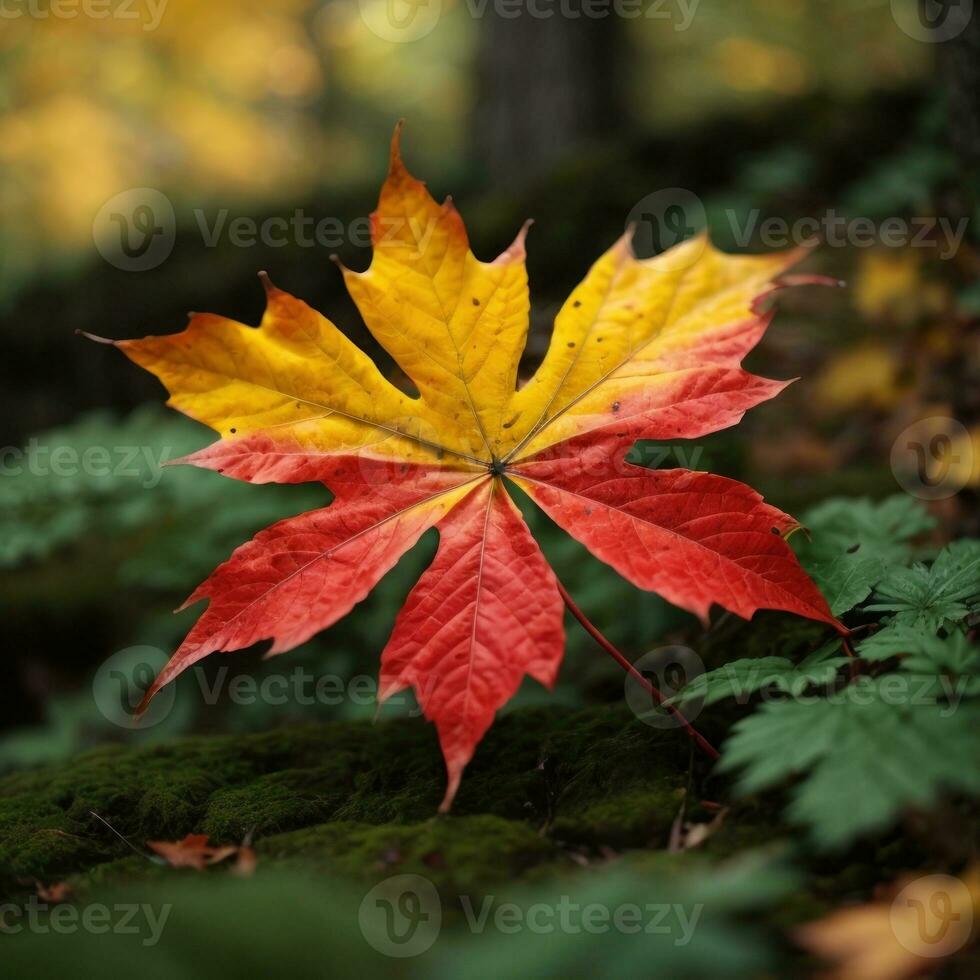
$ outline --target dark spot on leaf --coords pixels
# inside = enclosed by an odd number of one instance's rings
[[[229,429],[231,434],[235,434],[237,431],[237,429],[233,427]]]
[[[513,426],[520,416],[520,413],[516,413],[512,418],[502,424],[502,428],[507,429]]]
[[[574,348],[576,346],[575,342],[568,342],[567,346],[570,348]]]
[[[781,533],[778,527],[772,527],[771,529],[771,533],[775,535],[780,535]]]
[[[860,542],[846,549],[846,553],[853,554],[858,551],[861,545],[860,546]]]
[[[477,307],[480,306],[480,302],[478,298],[474,297],[472,299],[472,304]]]
[[[617,401],[613,403],[612,407],[612,411],[615,413],[619,411],[621,406],[619,401]]]
[[[576,299],[573,303],[573,308],[577,308],[581,306],[581,302],[577,300]]]

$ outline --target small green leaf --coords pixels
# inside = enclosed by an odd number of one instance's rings
[[[886,827],[908,806],[931,806],[943,790],[980,794],[980,744],[975,734],[980,724],[980,702],[941,703],[919,679],[891,673],[878,679],[862,677],[828,699],[770,702],[739,723],[723,749],[721,771],[742,770],[738,788],[743,794],[765,789],[793,775],[806,774],[793,790],[789,818],[808,827],[817,844],[825,848],[841,847],[859,835]]]
[[[876,582],[884,575],[886,567],[884,560],[876,557],[863,557],[845,554],[831,560],[805,563],[807,570],[828,601],[834,614],[839,615],[853,608],[867,598]]]
[[[828,684],[848,658],[831,656],[841,645],[840,639],[831,641],[809,655],[798,664],[781,657],[748,658],[735,661],[694,678],[688,685],[666,702],[670,704],[684,704],[703,698],[703,704],[708,705],[729,697],[735,698],[739,703],[745,703],[751,694],[771,685],[782,692],[801,694],[810,686]]]
[[[822,503],[804,513],[803,522],[811,537],[805,546],[808,557],[816,561],[833,559],[847,553],[861,558],[874,557],[893,564],[913,557],[909,540],[933,527],[936,522],[921,503],[906,495],[897,495],[877,503],[867,499],[833,498]]]
[[[826,597],[835,616],[844,613],[865,599],[890,566],[908,561],[913,556],[909,540],[931,527],[934,522],[921,503],[906,496],[896,496],[879,503],[863,499],[834,498],[813,508],[804,515],[803,522],[809,532],[809,538],[799,535],[793,540],[801,562]]]
[[[945,626],[962,621],[980,603],[980,541],[964,540],[948,546],[929,568],[919,563],[907,569],[894,568],[877,585],[874,598],[878,601],[866,607],[869,611],[890,612],[895,614],[891,621],[896,625],[907,626],[934,633]]]
[[[900,656],[899,668],[905,671],[940,681],[954,680],[956,684],[937,684],[937,690],[949,697],[951,692],[960,697],[980,694],[980,647],[972,643],[964,633],[957,631],[946,637],[939,637],[911,627],[894,624],[886,627],[860,644],[857,651],[864,660],[878,661]]]

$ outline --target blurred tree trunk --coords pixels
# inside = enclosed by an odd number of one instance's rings
[[[980,10],[975,10],[966,27],[958,36],[938,45],[937,55],[947,90],[949,129],[951,142],[961,162],[974,173],[980,166]]]
[[[625,120],[620,80],[623,54],[621,17],[568,16],[557,7],[541,6],[541,11],[553,10],[553,17],[534,17],[529,7],[521,7],[519,17],[501,16],[490,1],[479,24],[479,45],[476,74],[477,96],[470,143],[477,162],[497,186],[520,184],[548,170],[563,157],[594,140],[620,129]],[[577,0],[565,3],[570,12],[579,9]]]
[[[937,63],[946,91],[948,137],[959,162],[959,174],[953,207],[961,216],[976,216],[980,191],[980,11],[975,3],[970,21],[959,35],[937,45]],[[968,427],[980,423],[980,320],[975,318],[962,320],[963,342],[962,355],[951,366],[945,382],[952,395],[952,407],[954,416]],[[956,529],[962,534],[980,535],[980,495],[974,488],[966,488],[959,494],[960,514]],[[976,243],[980,232],[972,219],[968,227],[968,235]]]

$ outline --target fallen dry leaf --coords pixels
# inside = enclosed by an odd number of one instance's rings
[[[224,860],[239,851],[238,847],[229,845],[216,847],[209,845],[207,835],[188,834],[184,839],[176,842],[148,841],[146,845],[161,856],[173,867],[191,867],[201,871],[207,866]]]
[[[55,904],[67,901],[72,893],[72,889],[70,885],[65,882],[58,882],[45,886],[39,881],[35,881],[35,887],[37,896],[46,902]]]

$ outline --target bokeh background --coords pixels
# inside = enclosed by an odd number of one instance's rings
[[[46,4],[7,0],[0,26],[0,308],[3,471],[0,477],[0,554],[5,650],[0,662],[0,769],[60,758],[106,740],[154,741],[185,732],[255,730],[309,718],[374,716],[371,703],[206,705],[192,676],[160,723],[131,732],[110,705],[131,696],[119,680],[166,658],[197,614],[171,612],[233,547],[269,522],[325,502],[319,487],[252,487],[207,472],[158,464],[211,442],[209,431],[164,409],[161,386],[110,349],[83,340],[76,331],[117,338],[181,330],[188,310],[211,310],[256,324],[264,303],[257,270],[328,314],[392,371],[359,322],[328,254],[360,269],[369,262],[362,222],[374,205],[394,122],[405,118],[404,156],[437,196],[452,192],[481,258],[504,249],[525,217],[536,219],[528,244],[534,318],[524,368],[533,371],[562,298],[632,218],[650,251],[664,244],[645,222],[651,195],[691,202],[722,248],[767,249],[760,221],[838,215],[872,222],[870,237],[823,243],[802,266],[847,282],[846,289],[801,288],[780,297],[781,314],[749,366],[765,375],[803,379],[736,429],[690,445],[641,448],[661,465],[690,465],[746,480],[796,515],[830,495],[881,498],[901,488],[891,457],[898,435],[922,419],[955,419],[958,494],[931,503],[946,536],[977,531],[980,273],[977,196],[980,149],[980,33],[976,19],[948,41],[928,35],[910,0],[710,0],[644,4],[642,16],[512,18],[477,0],[208,0],[145,0],[59,17]],[[635,656],[688,628],[688,617],[651,595],[639,594],[538,516],[534,528],[581,606],[620,647]],[[371,677],[400,603],[434,549],[432,534],[347,619],[288,658],[263,662],[260,649],[237,655],[235,668],[258,678],[299,665],[318,673]],[[622,677],[574,628],[556,697],[575,704],[621,696]],[[296,214],[330,222],[334,243],[313,245],[295,232],[245,246],[228,231],[235,219],[290,221]],[[140,202],[162,198],[151,224],[163,244],[145,269],[119,258],[125,233],[142,242]],[[881,223],[894,217],[924,229],[919,242],[882,242]],[[953,243],[934,222],[940,216],[966,232]],[[529,684],[515,705],[546,696]],[[213,681],[226,662],[217,656],[204,669]]]

